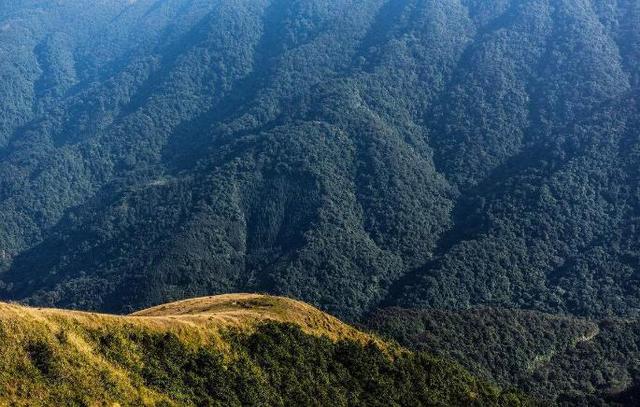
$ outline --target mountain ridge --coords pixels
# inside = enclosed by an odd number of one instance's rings
[[[413,353],[354,329],[306,304],[288,299],[262,295],[235,294],[182,301],[141,311],[134,316],[117,316],[74,311],[29,308],[16,305],[0,304],[0,402],[19,406],[119,404],[124,406],[211,405],[344,405],[482,405],[532,405],[529,399],[515,392],[503,392],[494,386],[475,378],[455,364],[424,354]]]

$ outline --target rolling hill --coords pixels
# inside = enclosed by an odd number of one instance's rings
[[[528,399],[515,393],[503,393],[495,387],[473,377],[462,368],[443,359],[408,351],[359,331],[304,303],[284,298],[261,295],[237,294],[202,298],[163,305],[128,316],[119,316],[52,309],[38,309],[0,303],[0,404],[20,406],[57,405],[120,405],[124,406],[217,405],[224,406],[243,405],[370,406],[469,405],[519,406],[531,404]]]

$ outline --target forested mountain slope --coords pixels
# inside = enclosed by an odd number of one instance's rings
[[[385,336],[397,339],[401,344],[454,359],[478,375],[503,385],[514,386],[522,391],[553,404],[571,406],[638,405],[640,383],[640,321],[624,319],[591,320],[526,311],[485,308],[457,311],[389,309],[378,311],[369,318],[368,325]]]
[[[350,320],[382,305],[456,308],[485,304],[596,316],[636,314],[640,307],[639,164],[640,4],[632,0],[169,0],[37,1],[17,0],[0,4],[0,297],[39,304],[121,312],[196,295],[238,291],[261,291],[296,296]]]

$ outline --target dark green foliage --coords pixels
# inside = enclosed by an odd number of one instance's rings
[[[202,347],[196,351],[191,351],[173,335],[166,334],[155,337],[144,337],[141,346],[145,355],[141,375],[146,385],[159,389],[173,399],[181,401],[188,401],[200,406],[217,404],[222,405],[246,405],[246,400],[250,397],[250,393],[236,393],[237,378],[226,373],[226,368],[223,364],[221,352]],[[241,364],[236,368],[242,368]]]
[[[448,405],[518,406],[531,404],[530,400],[514,392],[500,392],[497,388],[475,379],[459,367],[443,360],[420,353],[407,353],[393,358],[373,344],[366,346],[349,341],[335,343],[327,339],[306,335],[296,325],[265,323],[253,334],[230,332],[227,337],[232,349],[226,357],[217,349],[205,346],[191,347],[182,342],[173,334],[135,334],[131,338],[142,358],[140,365],[123,362],[130,353],[129,349],[116,345],[109,333],[99,340],[105,345],[102,350],[107,358],[121,364],[128,370],[138,370],[144,384],[181,403],[202,406],[268,405],[273,406],[403,406]]]
[[[610,320],[596,321],[524,311],[502,310],[488,308],[457,312],[405,310],[395,308],[381,311],[371,316],[369,324],[372,328],[411,347],[456,360],[471,371],[505,386],[514,386],[539,398],[569,405],[601,405],[620,403],[624,405],[636,405],[633,401],[637,394],[637,383],[640,378],[640,322],[627,320]]]
[[[260,291],[295,296],[353,321],[382,304],[454,309],[483,304],[592,316],[635,315],[640,309],[640,183],[638,89],[640,85],[640,9],[636,1],[566,0],[424,0],[104,1],[89,7],[81,0],[48,3],[19,0],[0,8],[0,297],[32,303],[121,312],[184,297],[225,292]]]
[[[55,356],[53,351],[47,343],[43,341],[34,341],[26,344],[25,349],[32,365],[40,372],[40,374],[46,377],[54,377],[56,369]]]

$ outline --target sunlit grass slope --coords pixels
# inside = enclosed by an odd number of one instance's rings
[[[0,405],[36,406],[41,405],[160,405],[439,405],[519,405],[525,402],[519,395],[504,392],[473,377],[456,365],[426,355],[406,352],[357,330],[306,304],[285,298],[248,294],[237,294],[187,300],[147,309],[130,316],[118,316],[0,304]]]
[[[228,294],[216,296],[191,299],[162,305],[137,312],[131,315],[138,317],[152,317],[152,321],[164,321],[170,325],[175,322],[190,323],[196,326],[204,327],[208,326],[217,329],[221,327],[231,327],[243,329],[251,329],[257,324],[266,321],[297,324],[305,333],[326,336],[333,340],[348,339],[366,342],[376,339],[359,331],[335,318],[303,302],[287,298],[255,294]]]

